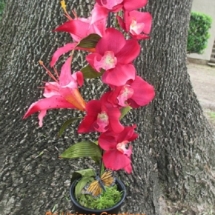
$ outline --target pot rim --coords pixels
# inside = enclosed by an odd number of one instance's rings
[[[116,179],[117,184],[121,187],[123,194],[121,199],[117,204],[110,208],[102,209],[95,209],[87,208],[79,204],[75,197],[73,190],[74,190],[76,183],[77,185],[78,180],[75,180],[72,184],[70,188],[70,197],[72,201],[73,204],[78,207],[88,211],[91,212],[96,212],[100,213],[105,211],[107,212],[114,209],[118,207],[122,204],[125,199],[126,195],[126,190],[125,186],[122,182],[122,181],[117,178]]]

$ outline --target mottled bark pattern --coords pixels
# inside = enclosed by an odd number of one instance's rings
[[[157,161],[157,166],[159,173],[160,184],[166,196],[174,203],[175,207],[182,208],[186,211],[194,211],[199,215],[202,208],[205,213],[208,208],[215,210],[215,200],[214,196],[215,192],[214,182],[215,176],[215,160],[214,156],[215,150],[215,144],[214,133],[203,115],[202,110],[193,91],[187,71],[186,62],[186,44],[187,26],[189,22],[189,14],[192,2],[179,0],[167,1],[152,1],[149,7],[153,14],[154,22],[153,32],[149,41],[143,45],[143,54],[137,64],[139,68],[144,68],[142,74],[156,87],[156,97],[150,110],[150,114],[151,121],[146,115],[146,127],[143,131],[151,133],[151,152]],[[152,127],[150,132],[147,127]]]
[[[150,40],[142,42],[142,53],[136,62],[138,73],[156,87],[156,98],[149,106],[130,113],[123,122],[137,124],[137,131],[140,135],[139,139],[134,144],[133,165],[134,169],[132,175],[128,175],[121,172],[119,177],[126,183],[128,194],[125,205],[121,208],[123,212],[140,212],[148,214],[167,214],[166,210],[169,206],[171,211],[177,210],[192,211],[205,211],[211,205],[215,205],[214,168],[215,141],[212,131],[204,117],[191,85],[186,66],[186,36],[190,10],[192,1],[186,0],[175,0],[157,1],[150,0],[147,9],[153,14],[154,20],[153,29]],[[38,89],[48,77],[38,63],[41,58],[47,66],[54,50],[71,40],[67,34],[51,32],[55,27],[66,20],[60,8],[59,1],[25,0],[8,0],[3,20],[0,26],[0,108],[0,136],[1,144],[0,151],[1,155],[0,162],[1,173],[0,178],[0,214],[31,215],[45,214],[45,212],[55,207],[58,212],[72,210],[72,206],[69,200],[69,193],[70,177],[73,171],[78,169],[92,166],[93,162],[86,160],[62,160],[58,159],[59,154],[72,143],[88,137],[79,135],[74,131],[77,127],[77,123],[71,126],[62,138],[58,138],[57,133],[62,123],[69,117],[80,115],[70,110],[56,111],[50,111],[44,120],[44,128],[38,128],[37,113],[23,122],[22,117],[28,106],[42,96]],[[76,9],[80,17],[89,14],[92,1],[86,0],[67,0],[68,6],[72,9]],[[95,98],[105,89],[98,81],[87,81],[86,87],[82,91],[85,98]],[[80,69],[83,64],[84,58],[82,54],[77,54],[73,67],[73,71]]]

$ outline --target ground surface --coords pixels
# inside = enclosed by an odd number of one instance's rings
[[[215,67],[213,67],[202,65],[192,64],[188,64],[188,70],[191,80],[194,90],[204,111],[206,116],[212,124],[215,129]]]

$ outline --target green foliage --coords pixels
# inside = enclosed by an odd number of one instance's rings
[[[210,37],[209,32],[210,27],[211,29],[212,19],[210,16],[200,13],[196,12],[191,12],[188,35],[187,48],[187,52],[190,53],[196,53],[201,54],[203,51],[207,46],[207,42],[209,37]]]
[[[89,183],[93,181],[94,180],[95,180],[96,173],[95,172],[93,169],[85,169],[81,170],[73,172],[72,179],[71,177],[71,182],[72,184],[75,180],[79,179],[79,180],[75,187],[75,197],[78,198],[82,193],[83,188]]]
[[[128,112],[129,114],[129,111],[133,108],[129,106],[126,107],[124,107],[120,110],[121,112],[120,121]]]
[[[60,158],[69,158],[71,159],[85,157],[90,157],[95,161],[96,161],[98,164],[102,156],[100,147],[93,142],[89,141],[81,141],[83,142],[76,143],[74,144],[63,152],[60,156]]]
[[[77,199],[80,195],[81,196],[83,188],[88,184],[92,182],[93,182],[94,178],[92,177],[82,177],[77,184],[75,188],[75,196]]]
[[[95,48],[96,45],[101,38],[99,35],[95,34],[90,34],[90,35],[86,37],[79,42],[78,47],[85,48]]]
[[[104,73],[100,71],[101,72],[98,72],[89,65],[87,65],[87,66],[81,69],[81,71],[83,74],[84,78],[88,78],[91,79],[99,77]]]
[[[0,19],[1,21],[3,11],[5,6],[5,4],[4,0],[0,0]]]
[[[78,202],[83,206],[87,208],[96,209],[98,210],[103,209],[111,208],[112,207],[118,203],[122,197],[122,192],[118,191],[117,189],[117,185],[115,185],[111,187],[105,187],[106,191],[102,193],[99,197],[93,197],[92,195],[88,194],[83,194],[78,198]]]
[[[58,134],[58,136],[61,136],[64,132],[66,128],[76,121],[76,120],[81,119],[81,117],[78,117],[70,119],[63,123],[63,125],[62,125]]]
[[[75,182],[74,181],[83,177],[95,177],[96,175],[95,171],[92,169],[82,169],[84,170],[80,170],[73,172],[73,174],[71,179],[71,183]]]

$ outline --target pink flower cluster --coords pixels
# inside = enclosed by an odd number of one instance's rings
[[[101,81],[109,86],[109,90],[103,94],[99,100],[91,100],[87,102],[83,99],[78,89],[83,83],[83,75],[81,71],[71,74],[71,65],[72,57],[68,58],[62,67],[60,75],[55,78],[45,66],[44,67],[49,74],[54,80],[54,82],[46,82],[44,89],[44,98],[32,104],[23,117],[26,118],[32,114],[39,111],[39,125],[42,126],[42,121],[48,109],[59,108],[70,108],[84,111],[85,115],[78,128],[78,133],[99,132],[98,144],[103,151],[103,162],[105,167],[112,170],[118,170],[123,169],[130,174],[132,170],[131,161],[132,148],[130,142],[134,140],[138,137],[134,130],[137,125],[125,126],[120,123],[123,108],[127,107],[136,108],[149,104],[155,96],[154,87],[138,76],[133,62],[138,56],[141,49],[138,40],[149,38],[149,34],[151,29],[152,19],[150,13],[136,11],[140,8],[146,6],[147,0],[97,0],[89,18],[79,18],[74,11],[74,18],[70,17],[65,8],[65,4],[63,0],[64,10],[68,21],[64,23],[54,30],[69,33],[73,41],[58,49],[54,53],[50,63],[51,67],[55,65],[60,56],[70,51],[79,50],[87,51],[86,61],[91,68],[101,75]],[[92,34],[97,34],[100,38],[94,47],[86,48],[79,45],[82,40]],[[106,27],[107,20],[109,13],[116,13],[116,19],[122,29],[122,31],[112,27]]]

